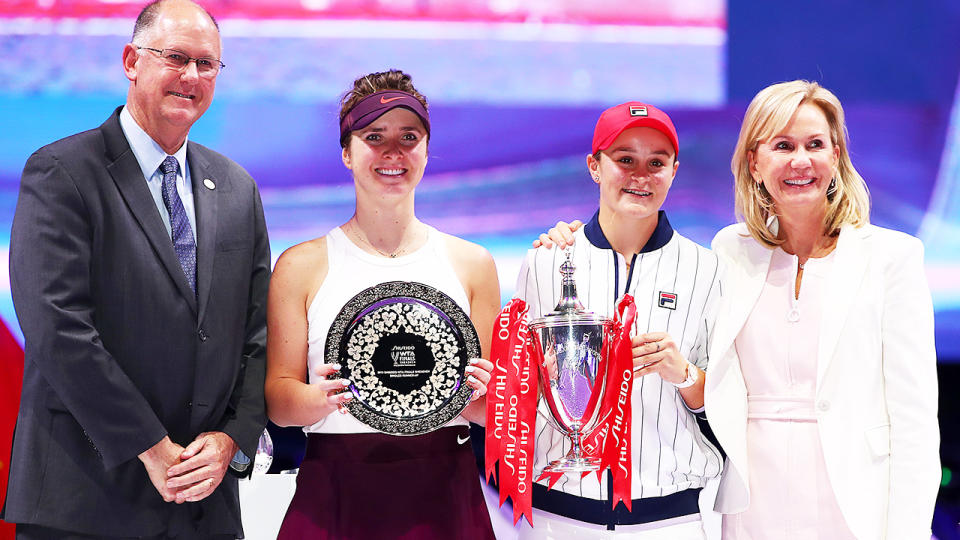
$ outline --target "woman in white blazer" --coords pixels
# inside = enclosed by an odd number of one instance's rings
[[[849,160],[843,110],[835,95],[815,83],[796,81],[769,86],[755,97],[746,113],[732,162],[736,186],[736,210],[742,222],[721,230],[712,245],[726,265],[722,304],[710,347],[705,396],[707,418],[728,456],[715,507],[723,516],[724,539],[792,538],[929,539],[931,519],[940,477],[938,450],[937,395],[932,303],[923,268],[923,246],[914,237],[868,224],[869,200],[866,185]]]

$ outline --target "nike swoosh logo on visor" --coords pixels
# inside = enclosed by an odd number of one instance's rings
[[[470,437],[468,436],[461,439],[461,435],[457,435],[457,443],[461,445],[469,441]]]
[[[402,99],[403,97],[404,96],[400,96],[387,99],[386,100],[384,96],[380,96],[380,103],[382,104],[386,104],[396,100]]]

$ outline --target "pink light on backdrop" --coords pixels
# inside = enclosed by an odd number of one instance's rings
[[[218,18],[334,18],[394,19],[499,22],[532,22],[586,24],[706,26],[726,28],[726,6],[724,0],[677,0],[667,3],[656,0],[611,0],[600,2],[587,2],[575,0],[542,0],[532,1],[506,0],[206,0],[201,3]],[[120,0],[11,0],[0,5],[0,17],[134,17],[146,2]]]

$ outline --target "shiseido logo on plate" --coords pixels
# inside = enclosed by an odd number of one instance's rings
[[[393,361],[394,367],[407,367],[416,365],[416,360],[415,347],[412,345],[396,345],[391,350],[390,354]]]

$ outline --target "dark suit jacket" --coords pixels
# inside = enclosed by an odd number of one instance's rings
[[[197,227],[197,294],[192,293],[138,164],[120,127],[117,110],[101,127],[47,145],[29,158],[23,173],[10,242],[10,277],[14,304],[25,339],[25,368],[21,405],[14,440],[4,520],[38,524],[94,535],[129,536],[158,534],[189,519],[204,532],[241,534],[236,477],[227,474],[219,488],[202,502],[179,505],[163,502],[136,456],[167,436],[184,447],[203,431],[225,431],[247,455],[252,457],[266,421],[263,392],[265,368],[265,313],[270,264],[269,247],[259,193],[253,180],[238,164],[196,143],[188,143],[187,157],[193,182]],[[206,188],[205,178],[215,182],[215,189]]]

